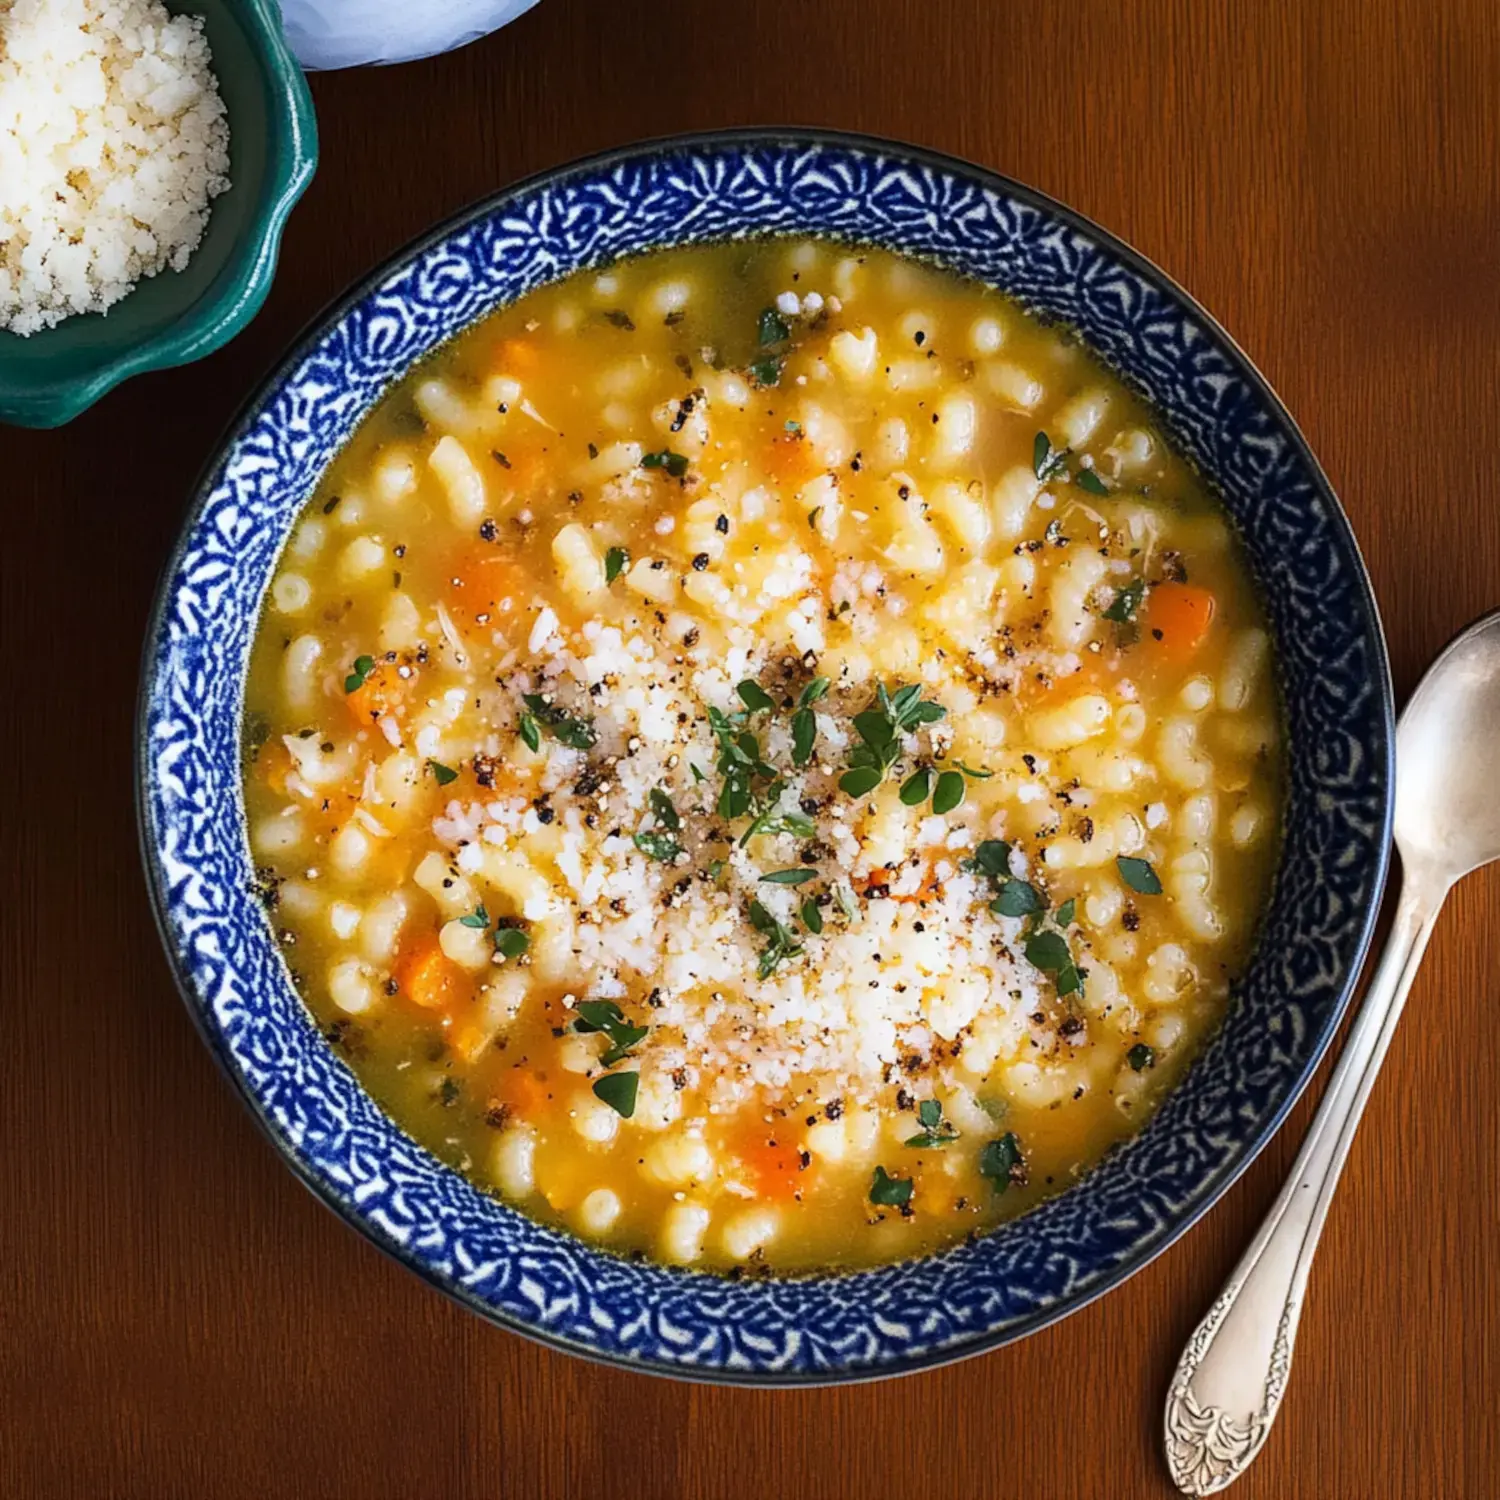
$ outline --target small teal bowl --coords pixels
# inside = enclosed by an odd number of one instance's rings
[[[1384,883],[1392,810],[1392,697],[1381,627],[1357,546],[1336,498],[1289,416],[1243,354],[1187,294],[1115,238],[1034,191],[957,160],[861,137],[780,132],[705,136],[623,150],[534,178],[476,206],[409,248],[333,307],[254,396],[210,464],[164,578],[146,645],[139,725],[138,794],[145,861],[161,930],[191,1014],[268,1135],[304,1184],[380,1247],[484,1317],[559,1348],[632,1368],[719,1382],[791,1385],[879,1377],[973,1354],[1037,1330],[1110,1289],[1170,1244],[1227,1189],[1280,1124],[1332,1038],[1361,967]],[[1219,1031],[1147,1126],[1071,1188],[980,1240],[927,1257],[852,1274],[746,1282],[621,1259],[533,1221],[476,1188],[414,1143],[380,1110],[326,1043],[294,988],[254,889],[238,770],[245,667],[262,599],[297,512],[358,422],[416,360],[494,309],[566,273],[654,247],[788,232],[843,237],[921,256],[1009,291],[1040,314],[1069,324],[1160,411],[1174,440],[1214,482],[1244,539],[1276,640],[1289,739],[1284,852],[1256,950]]]
[[[166,270],[144,281],[105,314],[82,314],[25,338],[0,330],[0,421],[28,427],[53,427],[65,424],[130,375],[190,363],[221,347],[255,316],[270,289],[282,231],[290,210],[311,180],[317,159],[316,123],[306,80],[286,45],[276,0],[167,0],[168,11],[202,16],[229,128],[230,188],[211,202],[209,222],[202,242],[182,272]]]

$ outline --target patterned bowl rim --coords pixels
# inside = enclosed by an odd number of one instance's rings
[[[1362,552],[1341,502],[1298,425],[1265,376],[1222,325],[1170,275],[1109,230],[1036,188],[960,157],[887,137],[822,128],[794,126],[731,128],[648,138],[547,167],[468,204],[398,249],[316,313],[237,410],[195,480],[177,538],[161,572],[144,639],[135,731],[137,831],[153,915],[177,990],[207,1047],[260,1129],[299,1182],[345,1224],[386,1255],[488,1322],[546,1347],[602,1365],[691,1383],[768,1388],[802,1388],[861,1383],[911,1374],[982,1355],[1046,1328],[1109,1293],[1167,1250],[1213,1208],[1277,1133],[1324,1059],[1351,1000],[1370,949],[1389,871],[1394,810],[1395,712],[1384,627]],[[890,157],[970,181],[989,192],[1031,207],[1088,238],[1200,323],[1289,441],[1352,565],[1356,608],[1366,613],[1384,748],[1378,770],[1385,786],[1368,895],[1339,992],[1297,1073],[1278,1105],[1220,1170],[1155,1234],[1146,1236],[1106,1277],[1080,1293],[954,1343],[866,1365],[780,1372],[688,1364],[603,1350],[526,1321],[497,1308],[410,1249],[379,1234],[359,1206],[323,1179],[270,1118],[262,1100],[235,1063],[222,1030],[211,1021],[177,950],[150,802],[149,718],[156,663],[175,577],[228,456],[265,404],[332,328],[393,275],[447,239],[525,197],[560,181],[600,174],[619,164],[662,156],[761,147],[844,150]],[[596,1248],[578,1238],[583,1253],[598,1254]]]

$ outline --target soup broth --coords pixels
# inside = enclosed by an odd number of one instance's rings
[[[1280,730],[1266,627],[1237,541],[1202,479],[1167,446],[1154,416],[1067,331],[1043,326],[1000,293],[884,251],[785,239],[659,252],[544,287],[464,333],[389,392],[318,486],[271,582],[247,687],[245,793],[250,838],[273,922],[304,999],[370,1092],[418,1142],[526,1212],[615,1249],[708,1268],[789,1271],[871,1264],[931,1250],[990,1227],[1064,1187],[1142,1123],[1218,1019],[1264,903],[1277,845]]]

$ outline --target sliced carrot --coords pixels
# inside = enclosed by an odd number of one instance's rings
[[[442,952],[437,942],[433,940],[403,957],[395,972],[402,993],[415,1004],[430,1010],[452,1011],[465,998],[468,987],[460,971]]]
[[[814,478],[822,469],[810,443],[799,434],[790,433],[774,437],[762,453],[763,470],[784,486],[799,487]]]
[[[497,1094],[516,1117],[535,1123],[547,1111],[550,1095],[547,1081],[525,1066],[517,1066],[507,1070],[497,1085]]]
[[[450,560],[444,575],[451,581],[445,596],[445,603],[454,617],[469,624],[482,614],[488,617],[484,623],[487,630],[504,629],[508,623],[523,624],[525,612],[521,607],[532,596],[537,582],[518,558],[492,547],[489,551],[465,550]],[[517,606],[509,609],[502,608],[507,602]]]
[[[416,684],[418,669],[412,665],[404,677],[400,675],[394,664],[380,663],[371,668],[361,685],[345,695],[346,706],[356,722],[367,728],[383,717],[400,709]]]
[[[1158,644],[1164,653],[1174,660],[1186,660],[1198,650],[1209,631],[1215,611],[1215,597],[1206,589],[1185,583],[1165,583],[1153,588],[1148,596],[1143,622],[1147,639]]]
[[[498,365],[506,374],[521,375],[535,371],[540,363],[540,349],[534,341],[520,338],[510,338],[501,341],[496,352]]]
[[[778,1126],[753,1116],[730,1139],[731,1150],[748,1172],[759,1195],[770,1200],[789,1201],[807,1178],[801,1166],[799,1149],[791,1138],[789,1121]]]
[[[290,753],[282,742],[278,739],[269,741],[260,748],[253,763],[253,774],[274,792],[284,795],[286,791],[286,780],[295,764]]]

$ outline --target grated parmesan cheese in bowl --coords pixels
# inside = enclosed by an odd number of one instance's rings
[[[204,234],[211,199],[228,189],[228,125],[200,19],[170,15],[159,0],[0,0],[0,326],[25,337],[81,312],[104,312],[127,295],[141,279],[185,267]]]

